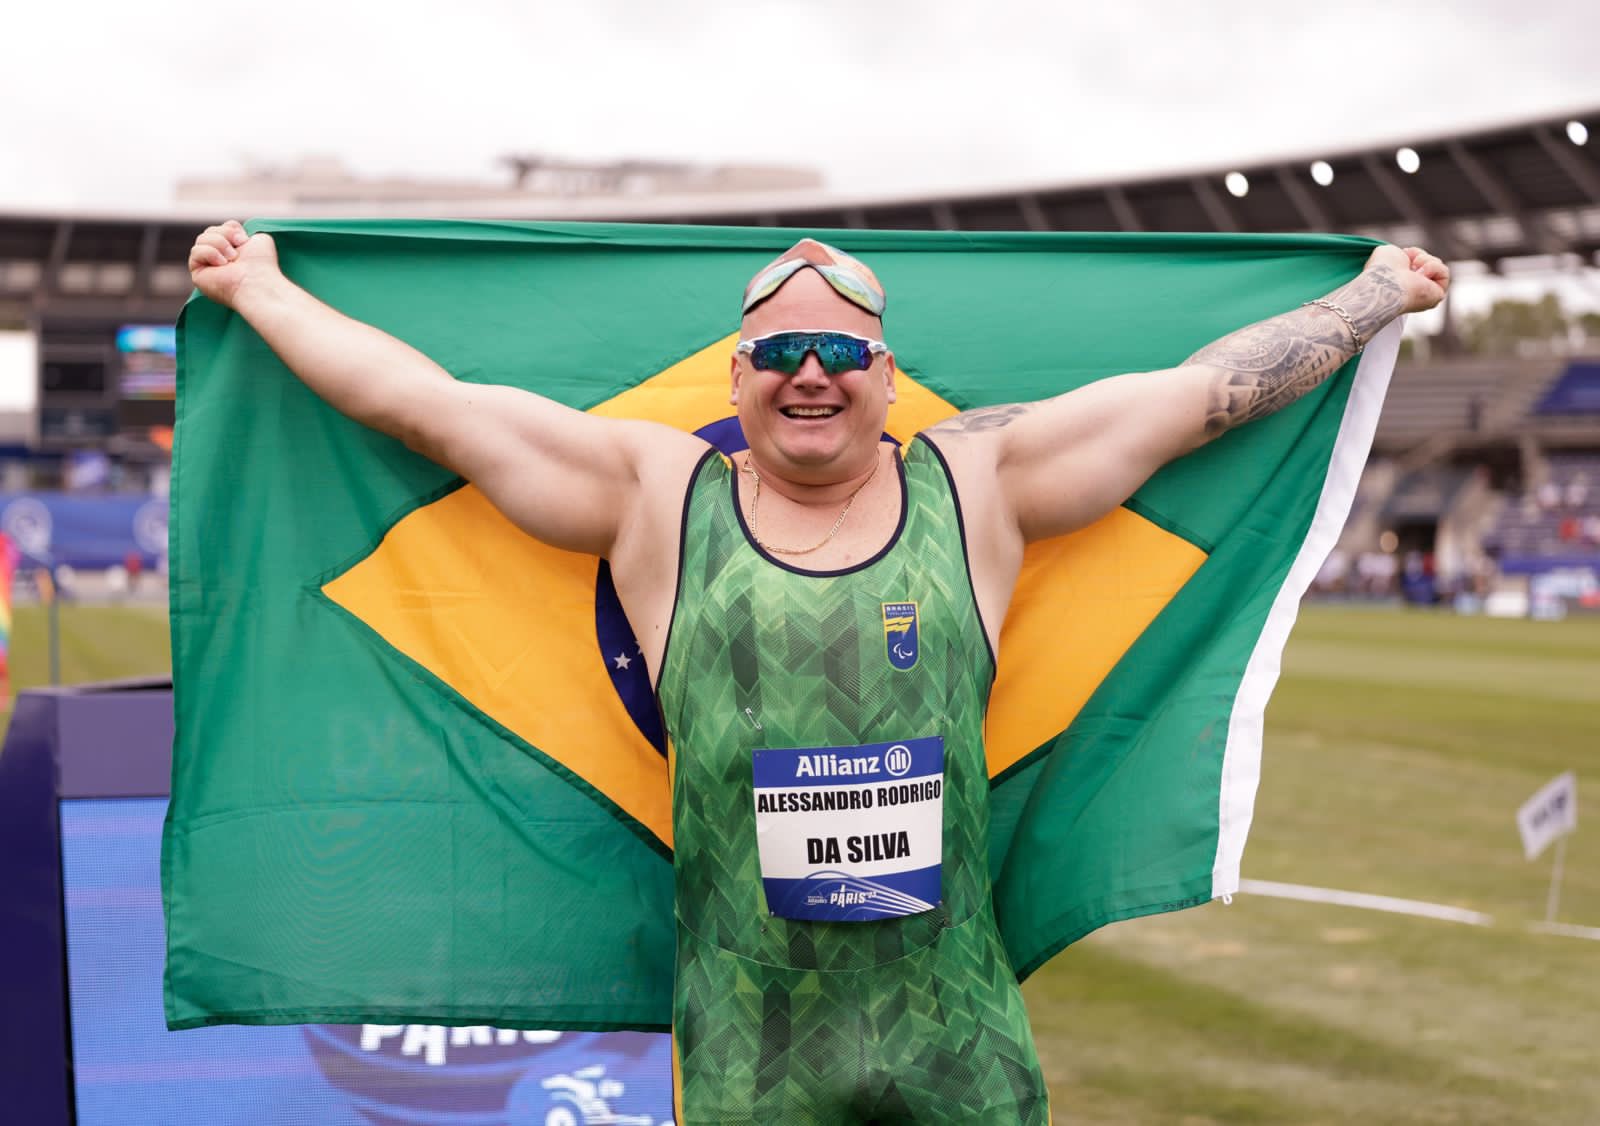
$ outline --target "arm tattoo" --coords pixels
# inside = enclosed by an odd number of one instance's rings
[[[1316,387],[1355,354],[1355,343],[1344,320],[1328,309],[1309,305],[1238,330],[1195,352],[1184,364],[1204,364],[1220,369],[1212,386],[1205,423],[1206,437],[1213,438],[1233,427],[1279,410]],[[1404,303],[1404,291],[1390,269],[1383,267],[1368,271],[1328,296],[1350,314],[1364,342],[1400,314]]]
[[[1030,403],[1020,403],[973,409],[944,420],[929,428],[930,432],[949,434],[966,434],[996,430],[1004,427],[1032,409],[1038,404]]]

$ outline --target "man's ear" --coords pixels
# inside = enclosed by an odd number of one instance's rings
[[[738,402],[738,395],[741,373],[738,353],[734,353],[731,358],[730,369],[730,388],[729,403],[736,406]]]
[[[885,369],[884,374],[886,389],[886,401],[892,403],[896,401],[897,397],[895,382],[896,366],[893,352],[886,352],[885,357]]]

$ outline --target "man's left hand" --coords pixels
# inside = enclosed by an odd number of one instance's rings
[[[1380,268],[1387,268],[1404,292],[1403,313],[1421,312],[1436,306],[1444,299],[1450,284],[1450,268],[1439,258],[1418,247],[1401,248],[1393,245],[1385,245],[1374,249],[1364,268],[1369,271]]]

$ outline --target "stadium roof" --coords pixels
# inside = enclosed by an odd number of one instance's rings
[[[809,193],[560,200],[499,198],[405,205],[405,214],[470,218],[595,219],[797,227],[972,230],[1197,231],[1247,232],[1334,231],[1365,234],[1398,243],[1424,245],[1452,260],[1478,260],[1497,268],[1505,259],[1574,254],[1593,265],[1600,240],[1600,106],[1583,111],[1446,136],[1155,176],[910,198],[831,198]],[[186,209],[155,215],[0,211],[0,318],[23,319],[42,313],[169,317],[190,288],[184,260],[197,228],[224,217]],[[367,208],[363,214],[398,214],[394,209]]]
[[[1140,178],[900,200],[703,213],[672,216],[684,221],[765,223],[799,227],[925,228],[963,230],[1203,231],[1230,232],[1330,231],[1367,234],[1402,244],[1423,244],[1453,260],[1478,260],[1494,266],[1509,258],[1575,253],[1592,259],[1600,244],[1600,107],[1585,111],[1479,131]],[[1414,154],[1414,172],[1402,170],[1401,150]],[[1234,177],[1241,177],[1242,196],[1229,187]]]

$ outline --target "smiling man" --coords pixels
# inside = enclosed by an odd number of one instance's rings
[[[473,481],[517,526],[553,546],[605,556],[650,670],[672,743],[677,949],[674,1020],[680,1122],[1046,1122],[1049,1110],[1019,990],[994,928],[987,863],[988,782],[981,735],[998,638],[1027,543],[1084,527],[1124,501],[1160,466],[1236,425],[1285,406],[1330,375],[1396,315],[1437,305],[1449,283],[1445,265],[1418,249],[1377,248],[1360,277],[1316,302],[1225,336],[1173,369],[1112,377],[1050,400],[967,411],[898,449],[882,437],[896,370],[884,329],[885,292],[868,268],[841,252],[806,239],[760,272],[745,291],[740,341],[731,360],[731,394],[749,450],[727,459],[695,437],[658,424],[591,417],[521,390],[461,383],[406,344],[333,311],[283,277],[270,238],[229,223],[203,232],[189,257],[197,288],[242,315],[296,374],[334,406]]]

